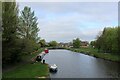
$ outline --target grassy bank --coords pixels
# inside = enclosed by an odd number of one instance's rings
[[[80,49],[72,48],[65,48],[67,49],[75,52],[79,52],[87,55],[93,56],[97,58],[100,58],[112,61],[120,62],[120,55],[113,54],[107,53],[98,53],[98,50],[93,48],[87,47],[89,48],[78,48]]]
[[[26,59],[26,63],[24,64],[16,65],[16,67],[15,68],[3,73],[2,77],[4,78],[2,79],[7,78],[33,78],[44,77],[42,76],[47,77],[48,77],[49,73],[48,66],[47,64],[43,64],[39,62],[37,62],[33,64],[30,63],[32,63],[31,58],[33,58],[41,52],[43,51],[43,49],[39,49],[39,50],[34,52],[30,55],[28,57],[28,55],[23,57],[24,59],[25,61]]]
[[[34,64],[30,64],[30,63],[23,66],[19,66],[19,67],[12,71],[7,72],[3,74],[3,78],[35,78],[45,76],[45,77],[48,76],[48,68],[47,64],[38,63],[38,62]]]

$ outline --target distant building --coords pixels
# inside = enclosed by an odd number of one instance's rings
[[[64,47],[64,43],[61,42],[57,45],[60,47]]]
[[[67,43],[64,43],[60,42],[59,45],[59,47],[72,47],[72,43],[71,42]]]
[[[73,47],[73,46],[72,42],[65,43],[61,42],[60,42],[58,46],[59,47],[65,47],[69,48]],[[81,45],[79,46],[84,47],[88,47],[89,46],[89,42],[85,41],[81,41]]]
[[[88,47],[89,46],[89,42],[85,41],[81,41],[81,47]]]

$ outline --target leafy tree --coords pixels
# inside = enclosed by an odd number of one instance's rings
[[[120,44],[119,46],[120,42],[120,27],[118,25],[118,40],[117,38],[118,42],[118,52],[120,56]]]
[[[36,50],[40,47],[37,44],[39,38],[37,33],[39,30],[37,26],[37,19],[34,15],[34,12],[31,12],[31,9],[27,7],[26,6],[22,12],[20,18],[18,15],[18,5],[17,7],[16,2],[3,2],[2,5],[2,31],[3,29],[2,38],[2,42],[3,46],[2,44],[3,50],[2,49],[3,56],[2,54],[3,67],[6,64],[21,61],[23,53],[30,53],[34,50]]]
[[[36,42],[38,42],[39,39],[38,34],[39,29],[37,25],[38,25],[37,21],[37,17],[35,16],[34,11],[31,11],[31,8],[26,6],[25,6],[21,13],[21,16],[19,18],[19,31],[18,32],[20,37],[23,38],[24,38],[35,41]]]
[[[46,43],[45,39],[41,39],[39,42],[39,44],[42,46],[40,47],[45,47]]]
[[[110,53],[118,53],[119,52],[118,43],[119,43],[118,38],[119,38],[118,35],[119,37],[118,32],[118,28],[116,27],[113,28],[109,27],[108,28],[104,28],[104,29],[101,35],[97,38],[96,43],[95,42],[96,48],[97,48],[103,52],[107,53],[105,52]]]
[[[3,2],[2,5],[2,24],[3,32],[2,36],[3,34],[3,39],[7,41],[13,41],[16,36],[16,32],[18,24],[18,8],[15,2]]]
[[[59,44],[55,41],[50,41],[49,44],[50,46],[55,47]]]
[[[95,46],[96,41],[91,41],[90,44],[92,47],[96,47]]]
[[[18,19],[18,5],[17,7],[16,2],[3,2],[2,5],[2,31],[3,29],[2,38],[2,47],[3,47],[2,51],[3,55],[2,54],[3,65],[6,63],[13,63],[17,61],[19,61],[21,56],[19,56],[20,54],[21,49],[20,46],[22,45],[18,44],[17,40],[18,41],[17,33]]]
[[[75,48],[79,48],[80,46],[81,40],[80,42],[79,38],[77,38],[73,40],[73,47]]]
[[[18,37],[22,39],[23,39],[23,44],[24,50],[23,48],[23,53],[29,53],[33,51],[38,49],[39,47],[38,43],[37,45],[39,39],[41,38],[38,37],[38,33],[39,29],[37,25],[38,25],[37,21],[37,17],[35,16],[34,11],[31,11],[31,8],[26,6],[25,6],[23,10],[22,9],[21,14],[19,18],[19,25],[17,33],[18,33]]]

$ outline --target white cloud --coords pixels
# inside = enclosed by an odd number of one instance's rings
[[[71,41],[75,38],[78,37],[82,40],[87,40],[89,41],[95,39],[95,38],[99,31],[101,31],[104,27],[109,25],[112,26],[117,26],[118,12],[117,6],[118,7],[117,3],[103,3],[105,2],[99,3],[93,3],[95,2],[89,3],[90,2],[86,3],[54,3],[50,2],[52,3],[25,3],[19,4],[21,9],[26,5],[30,6],[32,9],[33,10],[35,11],[36,15],[38,18],[39,25],[38,25],[40,29],[39,36],[40,36],[48,41],[54,40],[61,41],[66,41],[64,42]]]

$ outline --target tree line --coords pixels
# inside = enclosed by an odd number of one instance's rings
[[[54,41],[46,42],[45,39],[42,39],[38,42],[41,47],[57,47],[58,46],[58,42],[53,40]]]
[[[38,33],[39,29],[38,26],[37,17],[35,15],[34,11],[32,11],[30,7],[25,6],[23,10],[21,11],[19,11],[19,8],[17,4],[15,3],[17,2],[2,2],[2,60],[3,66],[6,64],[10,63],[11,65],[11,63],[20,62],[22,60],[22,56],[26,55],[32,52],[33,51],[38,50],[39,46],[40,47],[38,43],[40,39],[40,37],[38,37]]]
[[[120,52],[120,43],[119,45],[120,41],[120,28],[118,27],[105,27],[103,31],[98,35],[96,40],[95,41],[91,41],[91,45],[98,49],[99,52],[110,53],[115,53],[119,54]]]

